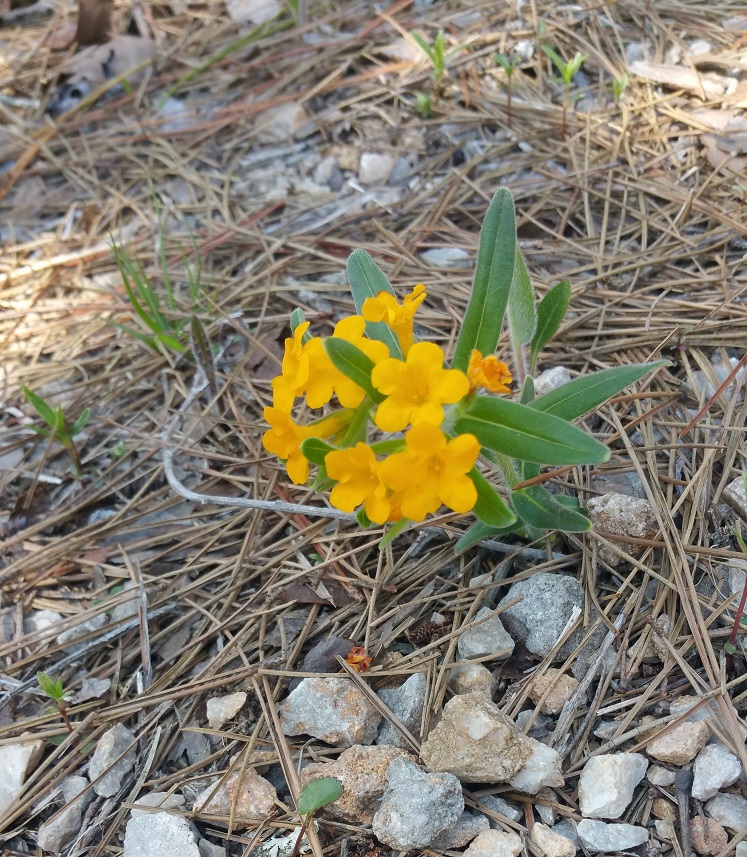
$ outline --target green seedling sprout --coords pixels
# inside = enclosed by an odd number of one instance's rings
[[[747,600],[747,577],[745,581],[732,628],[728,642],[724,646],[725,652],[729,655],[735,654],[736,650],[737,635],[742,629],[745,607]],[[739,529],[735,528],[733,532],[736,539],[743,553],[747,558],[747,546]],[[745,485],[745,489],[747,492],[747,473],[744,477]]]
[[[71,736],[74,730],[65,705],[68,694],[63,685],[62,679],[53,680],[48,674],[41,671],[37,673],[37,679],[39,686],[44,694],[55,703],[64,722]]]
[[[432,65],[431,75],[434,85],[434,97],[438,96],[441,81],[445,73],[448,60],[464,48],[464,45],[458,45],[446,53],[445,46],[445,35],[444,30],[440,28],[432,45],[428,44],[424,38],[416,33],[411,33],[412,38],[429,59]],[[433,99],[431,95],[422,92],[417,94],[416,106],[419,113],[424,118],[429,118],[432,114],[432,105]]]
[[[613,97],[615,104],[619,104],[626,89],[628,84],[628,77],[627,73],[623,73],[620,78],[613,79],[612,88],[613,86]]]
[[[578,52],[569,60],[565,61],[550,45],[542,45],[541,49],[551,60],[559,72],[564,84],[563,112],[562,121],[562,133],[564,137],[567,133],[567,115],[570,98],[570,87],[573,79],[580,69],[587,56]]]
[[[307,784],[300,793],[297,808],[302,820],[302,825],[292,853],[292,857],[298,857],[303,837],[311,823],[315,812],[340,798],[343,792],[342,784],[334,777],[323,777]]]
[[[416,94],[416,107],[419,115],[424,119],[428,119],[432,118],[432,94],[420,91]]]
[[[512,78],[517,66],[516,60],[512,60],[505,54],[498,52],[493,55],[494,60],[503,68],[507,76],[507,122],[509,129],[512,125]]]
[[[72,462],[75,476],[79,479],[82,474],[80,459],[73,438],[83,430],[90,417],[90,408],[84,409],[75,421],[70,426],[63,412],[61,406],[53,407],[40,396],[24,385],[22,390],[27,400],[34,408],[47,425],[47,427],[33,426],[28,427],[37,434],[59,440],[67,452]]]

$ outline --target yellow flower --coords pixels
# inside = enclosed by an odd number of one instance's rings
[[[512,393],[511,389],[507,386],[513,380],[507,365],[492,355],[483,358],[479,351],[473,349],[467,372],[469,380],[473,389],[484,388],[490,392],[499,393]]]
[[[304,322],[295,329],[293,337],[285,339],[285,351],[281,367],[281,374],[273,379],[272,383],[274,396],[273,400],[275,407],[287,412],[291,410],[295,398],[302,393],[309,376],[309,360],[302,342],[303,337],[309,326],[310,322]]]
[[[370,447],[360,441],[355,447],[331,452],[326,455],[325,464],[328,475],[339,483],[331,490],[330,501],[334,507],[346,512],[351,512],[362,503],[369,519],[375,523],[382,524],[388,520],[390,513],[390,504],[388,499],[386,486],[382,483],[379,471],[381,466]]]
[[[464,513],[472,509],[477,500],[477,491],[472,481],[467,475],[474,465],[480,450],[480,445],[476,437],[470,434],[464,434],[448,440],[439,427],[431,424],[420,424],[413,427],[406,435],[406,449],[390,456],[382,462],[380,468],[381,476],[386,485],[400,496],[401,514],[414,521],[421,521],[429,514],[434,512],[443,504],[458,513]]]
[[[309,360],[309,375],[305,383],[305,390],[309,407],[316,408],[323,406],[336,394],[341,405],[345,408],[355,408],[364,400],[365,392],[349,378],[337,369],[328,356],[321,339],[317,338],[309,341],[304,348]],[[333,335],[350,343],[363,352],[375,363],[388,358],[389,352],[385,344],[365,337],[365,320],[360,316],[349,316],[340,320],[335,327]]]
[[[380,291],[375,298],[367,298],[363,304],[361,314],[366,321],[375,322],[385,322],[397,335],[403,355],[407,355],[414,342],[413,329],[413,318],[417,309],[426,297],[426,293],[424,284],[418,284],[404,299],[402,305],[398,302],[395,296],[385,291]]]
[[[306,438],[313,437],[328,439],[339,433],[350,421],[352,416],[350,412],[340,411],[308,426],[301,426],[294,421],[286,410],[276,407],[265,407],[264,417],[270,428],[263,436],[262,442],[265,449],[279,458],[286,461],[286,471],[294,484],[302,484],[307,481],[309,474],[309,463],[301,451],[300,445]]]
[[[373,386],[388,397],[378,407],[374,421],[381,430],[390,432],[399,431],[409,423],[415,425],[422,422],[440,424],[443,419],[443,404],[455,403],[468,394],[470,386],[467,376],[459,370],[448,370],[443,368],[444,355],[442,349],[434,343],[423,342],[412,345],[405,362],[392,358],[385,359],[374,367],[371,378]]]

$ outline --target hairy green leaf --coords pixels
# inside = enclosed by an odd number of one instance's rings
[[[456,345],[453,366],[463,371],[467,370],[472,350],[477,349],[484,357],[494,353],[499,339],[512,282],[516,257],[516,229],[513,199],[508,189],[501,188],[494,195],[482,226],[477,262],[471,295]]]
[[[478,396],[455,419],[455,428],[458,433],[473,433],[484,447],[506,454],[512,458],[539,464],[564,465],[601,463],[609,459],[610,451],[591,436],[560,418],[534,410],[529,406],[498,398]]]
[[[669,363],[665,360],[643,364],[635,364],[616,367],[578,378],[536,399],[528,406],[532,409],[559,417],[564,420],[572,420],[590,411],[651,371]]]
[[[385,397],[374,388],[371,382],[371,374],[374,364],[372,360],[358,348],[345,340],[338,337],[330,337],[324,340],[324,346],[327,353],[335,367],[366,392],[369,397],[376,402],[381,402]]]
[[[508,318],[510,331],[516,353],[519,354],[519,346],[529,343],[534,335],[537,327],[537,310],[535,304],[535,297],[531,281],[521,253],[517,248],[512,284],[509,295],[508,306]]]
[[[542,350],[556,333],[566,313],[571,294],[571,288],[570,281],[564,280],[551,289],[541,300],[537,309],[537,326],[532,339],[530,355],[530,371],[534,373],[538,357]]]
[[[326,456],[330,452],[336,448],[322,439],[312,437],[304,440],[301,444],[301,451],[307,460],[317,465],[324,465]]]
[[[355,249],[348,258],[347,267],[347,274],[357,314],[361,313],[363,304],[366,299],[377,296],[382,290],[396,297],[394,290],[384,274],[373,261],[369,254],[361,249]],[[397,337],[385,322],[366,322],[366,330],[369,337],[387,344],[391,356],[401,358],[403,354]]]
[[[475,486],[478,496],[477,502],[472,511],[479,521],[492,527],[501,528],[510,527],[516,520],[516,516],[495,489],[479,471],[474,466],[468,475]]]
[[[512,505],[521,519],[532,526],[545,530],[558,530],[568,532],[585,532],[591,529],[591,521],[580,512],[560,502],[542,486],[536,485],[513,492],[511,499]]]

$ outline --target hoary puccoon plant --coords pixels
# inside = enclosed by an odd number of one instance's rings
[[[560,326],[570,300],[570,284],[565,280],[550,290],[538,305],[517,243],[514,202],[509,191],[501,188],[494,196],[483,223],[472,290],[450,366],[440,345],[414,336],[414,319],[428,295],[425,285],[418,285],[401,300],[367,253],[356,249],[348,259],[347,273],[357,314],[339,319],[331,336],[314,335],[300,308],[291,313],[292,336],[286,340],[281,372],[273,381],[273,404],[263,412],[270,427],[262,437],[265,449],[285,462],[288,475],[295,484],[307,484],[312,466],[317,469],[312,488],[328,493],[332,507],[356,514],[361,526],[390,524],[383,545],[413,522],[420,522],[443,507],[477,518],[456,546],[459,551],[482,539],[514,532],[534,538],[543,530],[587,531],[591,524],[573,498],[554,495],[535,480],[543,466],[592,465],[608,460],[609,448],[571,422],[599,405],[661,363],[625,365],[579,377],[545,395],[535,396],[532,378],[540,352]],[[506,316],[514,372],[494,356]]]

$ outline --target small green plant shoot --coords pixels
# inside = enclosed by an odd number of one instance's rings
[[[22,390],[27,400],[34,408],[47,425],[47,427],[33,426],[28,427],[37,434],[57,440],[63,445],[73,464],[74,475],[79,479],[82,474],[81,464],[78,451],[73,439],[81,432],[89,420],[90,414],[90,408],[84,409],[75,421],[70,426],[63,412],[61,406],[53,407],[40,396],[24,385]]]
[[[433,103],[438,97],[441,81],[445,73],[448,59],[463,49],[464,45],[458,45],[446,53],[445,46],[445,35],[444,30],[440,29],[437,34],[432,46],[421,36],[414,32],[410,34],[416,43],[429,59],[432,65],[432,70],[431,74],[434,90],[432,94],[421,92],[417,94],[416,106],[419,114],[424,118],[431,118]]]
[[[615,78],[612,83],[613,91],[613,97],[615,104],[619,104],[626,89],[628,84],[628,77],[627,73],[623,73],[620,78]]]
[[[574,77],[579,71],[587,56],[578,52],[569,60],[565,61],[550,45],[542,45],[541,49],[549,58],[559,72],[564,85],[562,128],[562,133],[564,137],[567,133],[567,116],[570,99],[570,87]]]
[[[512,60],[506,55],[497,51],[493,56],[496,63],[502,67],[507,77],[507,122],[509,129],[512,125],[512,99],[513,87],[512,83],[513,75],[517,67],[516,60]]]
[[[55,703],[64,722],[70,734],[73,734],[73,728],[67,710],[65,703],[68,695],[63,686],[62,679],[53,680],[48,674],[41,671],[37,673],[37,679],[39,686],[44,694]]]
[[[313,488],[328,495],[332,507],[355,514],[361,526],[393,524],[379,544],[384,546],[414,521],[421,522],[444,506],[461,515],[470,512],[478,519],[457,543],[457,552],[485,538],[515,532],[532,540],[548,530],[582,532],[592,527],[575,498],[554,496],[541,485],[540,467],[602,463],[610,458],[609,448],[572,423],[665,362],[619,366],[577,378],[547,394],[535,397],[533,378],[539,356],[562,322],[572,293],[569,281],[558,283],[537,303],[524,260],[517,246],[515,205],[507,188],[496,191],[482,226],[472,289],[450,366],[440,345],[415,339],[414,316],[427,297],[425,284],[419,284],[400,302],[386,276],[360,248],[349,256],[347,271],[356,313],[338,321],[331,336],[313,336],[300,308],[293,311],[280,374],[273,381],[273,404],[263,412],[270,429],[262,436],[265,449],[285,462],[288,475],[295,484],[307,484],[312,464],[319,469]],[[506,318],[513,361],[513,371],[495,355]],[[335,399],[332,409],[317,413]]]
[[[343,792],[342,784],[334,777],[323,777],[308,783],[302,790],[299,796],[297,809],[302,819],[302,825],[292,853],[292,857],[298,857],[303,837],[312,821],[314,813],[318,810],[340,798]]]

